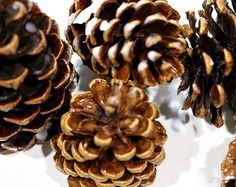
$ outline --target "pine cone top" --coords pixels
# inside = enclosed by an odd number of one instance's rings
[[[188,33],[188,37],[190,45],[188,50],[189,56],[185,63],[185,75],[181,78],[183,79],[179,88],[179,92],[189,88],[189,93],[184,105],[184,109],[191,107],[195,116],[206,118],[209,115],[211,123],[220,128],[224,123],[222,117],[222,106],[227,102],[227,97],[231,103],[230,98],[234,103],[235,97],[235,82],[236,84],[235,75],[236,72],[234,66],[235,54],[236,19],[235,10],[231,10],[226,0],[217,0],[209,1],[210,0],[203,2],[203,10],[199,11],[200,18],[198,23],[194,12],[188,12],[187,15],[190,27],[186,27]],[[213,14],[214,9],[218,15],[215,21]],[[235,8],[235,3],[233,0],[232,2]]]
[[[116,186],[137,186],[152,183],[155,177],[155,165],[159,164],[164,158],[164,152],[162,147],[167,137],[164,127],[155,119],[159,116],[159,112],[156,106],[148,102],[148,96],[140,89],[129,84],[125,84],[120,80],[112,79],[110,85],[104,79],[96,79],[90,83],[91,91],[79,93],[73,96],[71,100],[71,108],[69,112],[63,115],[61,122],[61,126],[63,133],[59,136],[52,139],[51,142],[52,146],[57,152],[54,158],[57,166],[61,171],[69,175],[69,183],[70,187],[78,185],[91,186],[115,185]]]
[[[63,105],[65,97],[69,97],[68,91],[70,83],[74,75],[74,70],[70,61],[72,53],[69,45],[60,39],[59,34],[58,26],[55,21],[49,18],[46,14],[42,13],[36,4],[27,0],[6,0],[0,2],[0,95],[0,145],[1,149],[14,150],[22,150],[31,145],[36,139],[35,134],[43,130],[48,122]]]
[[[229,146],[229,150],[222,164],[221,168],[223,179],[222,183],[222,187],[235,187],[236,183],[236,140],[235,140],[231,142]]]
[[[186,43],[183,37],[184,33],[182,27],[177,23],[180,17],[177,11],[172,8],[166,1],[160,0],[117,0],[93,1],[75,0],[70,10],[71,22],[67,31],[67,40],[72,44],[74,49],[84,61],[86,65],[92,68],[98,75],[108,75],[120,79],[124,81],[133,80],[139,85],[144,86],[152,86],[158,84],[165,84],[177,77],[183,74],[184,70],[182,63],[182,55],[185,51],[186,47]],[[94,9],[90,16],[85,17],[91,9]]]

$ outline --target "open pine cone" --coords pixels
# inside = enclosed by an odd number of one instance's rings
[[[187,17],[189,21],[190,27],[186,27],[190,44],[189,49],[189,56],[185,63],[185,72],[178,92],[189,89],[188,96],[184,104],[184,109],[191,108],[195,116],[210,119],[211,123],[218,127],[222,126],[224,122],[222,118],[222,107],[227,101],[227,97],[235,113],[236,111],[236,78],[236,73],[234,65],[234,62],[236,58],[236,16],[235,11],[236,5],[236,1],[232,1],[234,10],[230,8],[226,0],[205,0],[203,4],[203,10],[199,11],[200,18],[198,23],[194,12],[188,12]],[[213,11],[216,11],[217,15],[215,20],[213,16]]]
[[[67,40],[73,45],[73,49],[77,52],[84,62],[87,65],[98,74],[123,80],[125,82],[132,79],[137,85],[145,87],[160,84],[165,84],[184,73],[184,68],[182,62],[182,57],[186,50],[186,42],[183,36],[183,28],[177,23],[180,17],[177,11],[172,8],[165,0],[94,0],[92,3],[91,0],[75,0],[70,10],[71,21],[68,27],[67,34]]]
[[[54,158],[58,169],[64,173],[69,175],[68,182],[70,187],[79,187],[77,186],[90,187],[119,186],[131,187],[144,186],[151,184],[154,181],[156,173],[156,167],[164,158],[163,144],[165,143],[167,136],[164,127],[156,119],[159,115],[159,111],[155,105],[148,102],[148,96],[139,88],[129,84],[125,84],[120,80],[112,79],[110,85],[103,79],[95,79],[89,84],[91,91],[78,93],[72,97],[70,111],[62,116],[61,123],[62,133],[51,140],[51,145],[57,152]]]
[[[59,34],[58,26],[55,21],[49,18],[46,14],[42,13],[36,4],[27,0],[0,0],[0,149],[14,151],[27,149],[36,141],[42,141],[37,139],[36,134],[43,131],[46,127],[50,120],[54,121],[57,111],[63,106],[65,99],[70,99],[69,86],[74,75],[74,70],[70,61],[72,53],[69,45],[60,39]]]
[[[221,167],[223,179],[221,187],[235,187],[236,185],[236,140],[235,140],[231,142],[229,146],[229,150],[223,162]]]

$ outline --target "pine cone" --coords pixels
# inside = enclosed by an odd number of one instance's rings
[[[235,187],[236,185],[236,138],[234,141],[230,143],[229,148],[229,150],[222,164],[221,168],[223,179],[221,187]]]
[[[233,117],[235,121],[236,119],[236,86],[235,88],[236,82],[236,76],[234,75],[232,76],[231,76],[226,80],[228,81],[226,85],[227,101],[227,103],[229,107],[233,113]],[[235,72],[234,73],[235,75]]]
[[[165,0],[115,0],[93,1],[93,3],[89,0],[75,0],[70,10],[71,20],[67,32],[67,39],[73,46],[74,51],[77,52],[84,62],[88,66],[99,75],[111,77],[123,80],[125,82],[132,79],[137,85],[145,87],[160,84],[165,84],[171,81],[172,79],[182,75],[184,71],[183,63],[181,63],[183,54],[186,49],[186,42],[183,37],[183,28],[177,23],[180,17],[177,11],[172,8]]]
[[[74,70],[70,61],[72,53],[69,45],[60,39],[59,34],[58,26],[55,21],[49,18],[46,14],[42,13],[38,6],[34,3],[27,0],[0,0],[0,92],[0,149],[13,151],[24,150],[30,147],[34,142],[38,140],[36,134],[43,131],[50,120],[54,120],[57,112],[63,105],[65,99],[70,97],[69,90],[69,86],[74,75]]]
[[[236,91],[236,86],[235,88],[236,81],[235,77],[236,73],[234,66],[236,45],[235,46],[236,28],[235,1],[232,1],[234,9],[233,11],[225,0],[211,0],[213,1],[206,0],[203,4],[203,10],[199,11],[200,18],[198,23],[194,12],[188,12],[187,17],[189,21],[190,27],[186,28],[188,33],[188,37],[190,45],[188,50],[189,56],[184,64],[185,66],[185,72],[178,92],[189,89],[189,92],[183,107],[185,109],[191,108],[195,116],[205,118],[210,118],[210,122],[220,128],[224,122],[222,118],[222,108],[228,99],[230,102],[235,103],[236,99],[235,95]],[[213,14],[214,9],[218,15],[215,21]],[[234,104],[234,112],[236,108]]]
[[[164,158],[163,144],[165,143],[167,136],[164,128],[156,119],[159,115],[159,111],[155,105],[148,102],[148,96],[139,88],[129,84],[125,84],[120,80],[112,79],[110,85],[103,79],[95,79],[90,84],[91,91],[79,93],[73,96],[71,102],[71,108],[69,112],[63,115],[61,122],[61,126],[63,133],[55,137],[51,141],[51,145],[57,152],[54,158],[58,169],[64,173],[69,175],[68,182],[70,187],[84,186],[85,187],[118,186],[135,187],[140,185],[145,186],[150,184],[154,181],[156,173],[156,167]]]

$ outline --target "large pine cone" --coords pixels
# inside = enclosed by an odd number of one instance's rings
[[[0,0],[0,149],[14,151],[28,149],[37,139],[36,134],[44,130],[51,119],[53,120],[58,110],[63,106],[65,99],[70,97],[69,90],[69,86],[74,75],[74,70],[70,61],[72,53],[69,45],[60,39],[59,34],[58,26],[55,21],[49,18],[46,14],[42,13],[37,5],[27,0]]]
[[[165,0],[106,0],[102,1],[98,0],[93,1],[93,3],[89,0],[75,0],[70,10],[71,22],[67,31],[67,40],[73,45],[73,49],[77,52],[84,62],[87,65],[99,75],[107,75],[114,78],[120,79],[126,82],[129,80],[134,80],[136,84],[144,87],[151,86],[158,84],[165,84],[184,73],[184,68],[181,62],[183,54],[186,49],[186,42],[183,37],[183,28],[177,23],[180,17],[177,11],[172,8]]]
[[[229,150],[222,164],[221,168],[223,179],[221,187],[235,187],[236,185],[236,140],[235,140],[229,144]]]
[[[71,102],[71,109],[68,113],[64,114],[61,120],[61,126],[63,133],[52,139],[51,142],[52,148],[58,152],[54,157],[57,168],[61,171],[69,175],[68,181],[70,187],[75,187],[82,186],[87,187],[120,186],[133,187],[150,185],[154,180],[156,173],[156,167],[164,158],[163,144],[165,143],[167,136],[164,128],[156,119],[159,115],[159,111],[155,105],[148,102],[148,96],[139,88],[129,84],[125,84],[120,80],[112,79],[110,85],[104,79],[95,79],[90,84],[91,91],[79,93],[73,96]]]
[[[236,5],[236,1],[232,1],[234,9],[231,9],[226,0],[211,0],[213,1],[206,0],[203,4],[203,10],[199,11],[200,19],[198,23],[194,12],[188,12],[187,17],[191,28],[186,27],[188,32],[188,37],[190,44],[189,53],[189,57],[185,63],[185,74],[182,78],[182,82],[179,88],[179,92],[183,90],[189,89],[188,96],[184,104],[184,109],[191,108],[195,116],[210,119],[211,123],[218,127],[222,126],[224,122],[222,118],[222,107],[226,102],[228,98],[235,112],[236,110],[236,86],[236,72],[234,66],[234,62],[236,58],[236,16],[235,11]],[[213,11],[215,10],[217,14],[216,20],[214,18]]]

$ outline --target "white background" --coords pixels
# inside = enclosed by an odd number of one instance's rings
[[[159,187],[219,187],[221,177],[220,172],[220,166],[221,162],[224,157],[227,150],[228,144],[233,138],[235,134],[235,127],[231,126],[231,130],[234,134],[228,132],[226,125],[219,130],[207,124],[203,121],[190,116],[190,122],[184,125],[180,125],[180,121],[177,117],[173,118],[167,118],[163,116],[160,120],[166,127],[169,138],[166,144],[165,149],[167,154],[166,159],[158,169],[156,183],[152,186]],[[51,151],[49,145],[38,146],[38,145],[26,152],[9,155],[0,155],[0,187],[67,187],[66,177],[55,169]],[[36,0],[44,12],[45,12],[58,22],[61,28],[61,36],[66,28],[68,17],[68,9],[73,0]],[[175,83],[172,87],[168,86],[164,87],[150,89],[151,100],[159,104],[169,100],[173,101],[170,105],[174,111],[170,112],[164,108],[163,113],[168,116],[171,113],[179,113],[181,116],[180,104],[183,99],[184,95],[177,97],[172,89],[177,86]],[[198,10],[201,6],[201,1],[191,0],[169,0],[169,3],[180,12],[182,17],[181,22],[186,24],[185,11],[190,10]],[[86,68],[83,67],[79,69],[81,78],[80,87],[84,88],[86,83],[90,78],[83,75],[91,75],[85,72]],[[227,121],[228,126],[235,125],[235,121]],[[79,59],[74,55],[73,60],[74,64]],[[174,126],[178,131],[173,130]]]

